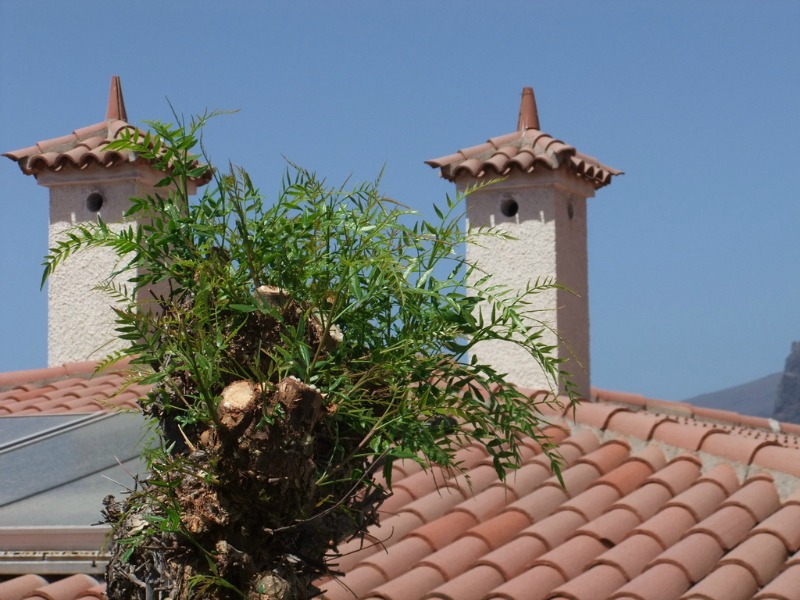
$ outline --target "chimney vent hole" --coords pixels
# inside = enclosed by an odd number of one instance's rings
[[[513,217],[517,215],[519,208],[517,201],[512,198],[508,198],[503,200],[501,204],[500,209],[503,215],[507,217]]]
[[[95,213],[99,212],[103,206],[104,200],[103,196],[99,193],[90,193],[86,200],[86,207],[90,212]]]

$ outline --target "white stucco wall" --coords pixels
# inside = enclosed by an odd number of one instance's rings
[[[472,193],[467,200],[467,223],[470,228],[493,226],[517,238],[511,241],[485,237],[480,245],[470,244],[467,249],[468,259],[493,276],[493,280],[520,291],[538,278],[555,277],[556,281],[574,291],[577,295],[555,290],[540,293],[535,298],[533,317],[553,329],[545,333],[544,343],[558,345],[558,356],[569,360],[566,366],[581,393],[588,394],[590,383],[588,290],[586,240],[586,198],[594,195],[594,187],[565,170],[551,171],[543,169],[530,175],[515,173],[504,180]],[[476,346],[475,351],[479,358],[500,372],[507,373],[509,381],[524,387],[562,389],[562,382],[549,381],[537,364],[524,350],[503,342],[487,342]],[[518,212],[513,216],[504,216],[502,207],[512,201],[517,202]],[[465,178],[456,183],[461,191],[476,182]]]
[[[111,297],[95,288],[99,283],[104,282],[117,266],[116,252],[108,248],[94,248],[73,254],[55,270],[49,279],[48,292],[48,362],[51,366],[69,362],[101,359],[110,352],[121,348],[124,344],[116,337]],[[66,231],[83,223],[96,222],[98,215],[113,229],[118,230],[125,225],[123,215],[129,206],[129,197],[149,193],[156,176],[147,166],[123,165],[112,170],[96,167],[81,171],[46,173],[39,176],[39,183],[50,188],[50,212],[49,247],[53,247]],[[98,192],[104,199],[99,212],[92,212],[87,206],[87,197]]]

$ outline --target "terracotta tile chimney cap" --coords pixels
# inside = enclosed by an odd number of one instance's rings
[[[116,75],[112,76],[108,104],[106,118],[107,121],[116,120],[127,121],[127,115],[123,98],[120,77]]]
[[[529,87],[525,87],[522,91],[522,96],[517,127],[517,131],[524,131],[527,129],[540,129],[539,118],[533,88]]]

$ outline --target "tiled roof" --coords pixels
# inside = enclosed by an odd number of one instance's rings
[[[56,367],[7,373],[0,373],[0,416],[20,415],[40,415],[66,413],[87,413],[101,411],[110,411],[122,408],[136,409],[136,400],[147,392],[148,388],[136,385],[124,387],[125,373],[119,370],[93,375],[97,363],[87,362],[66,364]]]
[[[800,444],[795,426],[750,420],[734,413],[712,414],[686,404],[645,400],[633,395],[596,392],[595,397],[568,414],[550,414],[550,434],[563,453],[565,489],[549,471],[547,459],[532,445],[522,467],[504,483],[497,479],[487,456],[478,446],[461,451],[468,474],[454,477],[441,473],[425,473],[412,463],[395,468],[394,494],[384,506],[381,525],[372,529],[365,540],[352,540],[340,548],[342,578],[325,582],[327,600],[365,599],[514,600],[559,599],[568,600],[767,599],[798,599],[800,595]]]
[[[85,574],[78,574],[50,583],[41,576],[29,574],[0,583],[0,600],[90,600],[105,599],[105,584]]]
[[[797,599],[800,588],[800,426],[633,395],[593,390],[592,399],[565,414],[546,402],[545,394],[531,393],[551,425],[547,430],[564,458],[562,489],[536,444],[526,446],[524,464],[503,483],[497,477],[485,452],[477,446],[466,447],[459,455],[467,472],[459,476],[423,471],[415,463],[403,462],[394,468],[394,494],[382,508],[382,521],[365,539],[344,543],[338,565],[344,576],[325,582],[327,600],[499,599],[628,600],[707,599]],[[29,574],[0,583],[0,600],[79,600],[102,597],[103,583],[83,574],[49,583]],[[33,372],[41,382],[26,392],[52,393],[59,372],[63,382],[89,373],[89,365],[67,366]],[[0,386],[20,388],[9,374],[0,376]],[[0,410],[10,402],[8,390],[0,394]]]
[[[574,147],[539,130],[539,120],[532,88],[523,88],[517,131],[491,138],[483,144],[459,150],[454,154],[426,161],[432,167],[440,169],[441,176],[451,181],[463,175],[478,178],[488,178],[508,175],[513,172],[532,173],[538,169],[556,170],[564,166],[577,176],[591,182],[596,189],[609,184],[613,176],[620,175],[621,171],[600,163],[597,159],[577,151]]]
[[[128,122],[119,77],[115,75],[112,79],[105,121],[77,129],[67,135],[38,142],[32,146],[4,153],[3,155],[17,162],[23,173],[36,176],[43,171],[58,172],[70,167],[83,170],[93,165],[110,168],[127,163],[151,164],[149,160],[142,158],[133,152],[104,150],[108,144],[119,139],[122,133],[126,131],[137,132],[137,128]],[[197,180],[198,184],[207,183],[212,175],[208,171],[203,177]]]

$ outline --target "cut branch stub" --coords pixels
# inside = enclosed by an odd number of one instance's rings
[[[251,381],[242,380],[231,383],[223,389],[217,412],[220,424],[229,431],[231,431],[241,425],[247,415],[252,414],[257,404],[261,389],[259,385]]]
[[[285,409],[291,428],[298,432],[310,432],[323,414],[323,397],[317,388],[306,384],[294,377],[290,376],[284,379],[278,384],[272,401],[281,404]]]

